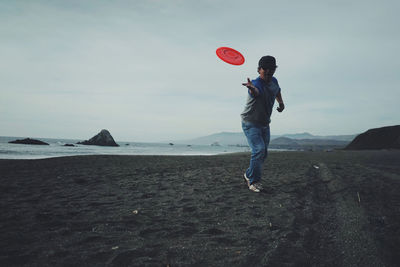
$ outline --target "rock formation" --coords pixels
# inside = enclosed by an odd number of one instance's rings
[[[107,146],[119,146],[114,140],[109,131],[104,129],[100,131],[101,132],[90,139],[82,142],[78,142],[78,144],[88,145]]]
[[[395,126],[391,126],[379,128],[371,129],[357,136],[345,149],[350,150],[376,149],[400,149],[400,124]]]
[[[69,147],[75,147],[75,145],[73,144],[64,144],[64,146]]]
[[[8,143],[18,144],[22,144],[39,145],[50,145],[47,143],[39,140],[28,138],[19,140],[11,141]]]
[[[210,145],[213,146],[221,146],[219,142],[217,141],[215,142],[214,142]]]

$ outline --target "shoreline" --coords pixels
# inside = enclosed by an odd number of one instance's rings
[[[249,150],[243,147],[213,146],[202,146],[180,145],[158,144],[127,144],[123,146],[117,147],[91,146],[82,145],[66,146],[62,143],[52,143],[48,146],[25,145],[19,144],[0,143],[0,158],[5,159],[33,159],[84,155],[214,155],[235,152],[241,152]]]
[[[76,154],[70,155],[48,156],[41,156],[29,158],[0,158],[0,161],[11,160],[19,161],[28,160],[42,160],[58,158],[88,157],[99,157],[103,156],[118,157],[204,157],[215,157],[229,155],[250,155],[252,151],[242,151],[238,152],[224,152],[213,154]],[[400,152],[400,150],[393,149],[371,150],[347,150],[343,149],[323,150],[317,150],[313,151],[307,150],[285,149],[273,149],[268,149],[268,154],[277,153],[323,153],[321,154],[330,153],[361,153],[395,153]]]

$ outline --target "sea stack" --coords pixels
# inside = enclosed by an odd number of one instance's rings
[[[78,144],[88,145],[107,146],[119,146],[114,140],[109,131],[104,129],[102,131],[90,139],[82,142],[78,142]]]
[[[8,143],[17,144],[21,144],[38,145],[50,145],[47,143],[39,140],[28,138],[19,140],[11,141]]]
[[[370,150],[379,149],[400,149],[400,124],[395,126],[391,126],[371,129],[357,136],[345,149],[350,150],[363,150],[372,149]]]
[[[64,144],[64,146],[69,147],[75,147],[75,145],[73,144]]]

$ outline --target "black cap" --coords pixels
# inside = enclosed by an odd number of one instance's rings
[[[272,56],[263,56],[259,61],[259,62],[258,66],[264,69],[275,69],[277,67],[276,64],[276,59]]]

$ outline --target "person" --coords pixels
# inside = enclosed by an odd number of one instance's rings
[[[242,128],[251,149],[251,154],[250,165],[244,174],[244,179],[249,189],[254,192],[260,192],[262,188],[261,184],[262,166],[268,155],[268,147],[270,140],[270,119],[275,101],[275,98],[279,104],[277,111],[282,112],[285,107],[282,97],[280,88],[277,79],[273,76],[277,67],[276,60],[273,56],[264,56],[259,60],[258,67],[259,78],[251,81],[248,77],[246,82],[241,85],[248,87],[248,96],[244,111],[241,114]]]

